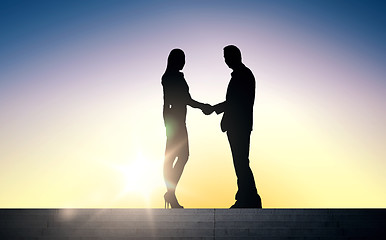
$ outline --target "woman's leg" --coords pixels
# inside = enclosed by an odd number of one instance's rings
[[[179,133],[178,151],[177,155],[178,157],[175,164],[174,165],[173,172],[174,182],[177,187],[177,185],[183,172],[185,166],[188,160],[189,154],[189,147],[187,131],[186,126],[182,126]]]
[[[175,156],[167,153],[167,151],[166,150],[164,165],[163,169],[164,179],[168,193],[170,191],[175,191],[176,184],[175,183],[174,172],[173,165],[175,160]]]
[[[183,172],[183,171],[188,159],[188,156],[182,157],[178,157],[175,164],[174,165],[175,157],[170,157],[166,156],[165,159],[163,171],[165,183],[167,188],[167,191],[174,192]]]
[[[188,156],[184,155],[186,156],[179,156],[173,169],[173,183],[175,184],[175,188],[176,187],[180,179],[183,172],[185,166],[188,160]]]
[[[167,192],[164,197],[165,201],[169,202],[172,206],[172,208],[181,208],[183,207],[179,204],[175,194],[176,187],[180,179],[185,166],[188,159],[189,153],[188,142],[187,135],[186,126],[183,126],[174,132],[173,138],[168,138],[166,146],[164,168],[164,177],[167,189]]]

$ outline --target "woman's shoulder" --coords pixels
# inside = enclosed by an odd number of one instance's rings
[[[181,72],[174,72],[176,71],[170,72],[172,71],[166,71],[163,75],[161,79],[162,79],[162,84],[176,81],[177,80],[184,77],[183,73]]]

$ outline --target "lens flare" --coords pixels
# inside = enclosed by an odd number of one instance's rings
[[[158,165],[148,158],[143,156],[142,154],[138,154],[136,158],[127,165],[122,165],[113,167],[120,173],[124,183],[124,188],[120,194],[123,195],[133,194],[142,196],[145,199],[149,199],[153,191],[157,188],[157,184],[162,177],[161,175],[162,173],[160,170]]]

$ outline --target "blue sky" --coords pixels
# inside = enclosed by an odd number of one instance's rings
[[[385,52],[386,32],[384,28],[386,21],[384,1],[247,1],[198,1],[88,1],[84,1],[1,1],[0,6],[0,27],[2,34],[0,41],[0,62],[3,68],[7,65],[22,61],[26,57],[34,53],[56,47],[64,42],[70,42],[104,28],[108,28],[121,24],[130,24],[134,31],[144,22],[149,21],[162,15],[174,14],[178,12],[187,12],[193,9],[197,9],[204,14],[218,11],[227,13],[231,19],[233,14],[238,16],[241,11],[241,15],[255,14],[270,15],[275,18],[305,26],[316,32],[328,32],[331,36],[347,42],[350,47],[359,49],[377,60],[385,61]]]

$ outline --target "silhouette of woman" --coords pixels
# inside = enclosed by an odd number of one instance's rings
[[[162,81],[164,98],[163,115],[167,138],[166,145],[164,166],[163,173],[167,191],[164,196],[165,204],[165,209],[170,204],[172,208],[184,208],[179,203],[176,197],[175,192],[176,188],[188,159],[189,155],[188,134],[187,136],[186,121],[187,105],[188,105],[194,108],[207,109],[210,105],[201,103],[196,101],[191,98],[188,85],[181,70],[182,70],[185,64],[185,53],[180,49],[173,49],[168,56],[167,67],[165,72],[162,77]]]

